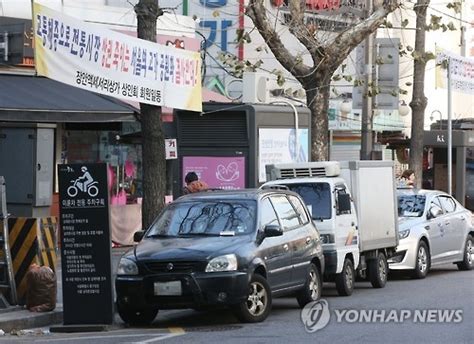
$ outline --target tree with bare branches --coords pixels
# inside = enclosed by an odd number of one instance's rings
[[[421,187],[422,182],[423,160],[424,117],[428,100],[424,93],[425,72],[427,59],[425,55],[425,41],[427,22],[427,9],[431,0],[418,0],[414,8],[416,15],[416,27],[417,29],[415,39],[413,85],[413,90],[412,99],[410,103],[412,110],[412,122],[410,146],[410,151],[409,166],[415,172],[416,180],[416,187]]]
[[[306,93],[306,102],[311,114],[311,161],[317,161],[328,160],[328,114],[331,79],[338,68],[349,55],[354,48],[358,45],[370,34],[374,32],[384,21],[386,16],[399,6],[399,0],[384,0],[374,3],[373,11],[357,22],[340,32],[321,36],[317,28],[312,25],[307,25],[305,20],[306,0],[288,0],[288,7],[291,18],[288,24],[289,31],[299,42],[311,57],[311,65],[306,64],[285,46],[265,7],[265,0],[250,0],[245,12],[252,20],[255,26],[279,63],[300,82]]]
[[[161,107],[147,104],[141,103],[140,108],[141,115],[142,147],[143,175],[143,192],[142,215],[142,224],[143,228],[147,228],[161,211],[164,206],[164,201],[166,186],[166,167],[164,139],[164,135],[161,120]],[[134,7],[137,18],[137,32],[138,38],[144,39],[149,41],[156,42],[157,20],[163,13],[158,4],[158,0],[140,0]]]

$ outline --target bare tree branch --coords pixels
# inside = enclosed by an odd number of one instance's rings
[[[332,43],[329,44],[326,50],[329,55],[334,57],[332,65],[336,68],[343,62],[353,49],[365,39],[367,35],[373,33],[383,22],[387,15],[394,11],[394,10],[400,6],[400,2],[397,0],[385,0],[383,5],[378,7],[367,19],[362,21],[356,25],[344,31],[337,36]]]
[[[266,15],[266,10],[264,6],[263,0],[250,0],[245,13],[252,19],[259,32],[277,59],[283,67],[295,76],[299,81],[301,77],[310,73],[310,68],[302,63],[296,63],[297,59],[283,44],[279,36],[272,27],[269,22]]]
[[[289,6],[291,17],[291,21],[289,25],[289,30],[308,51],[312,58],[315,66],[317,66],[320,58],[321,57],[318,52],[319,44],[315,38],[314,33],[310,32],[304,23],[304,15],[306,8],[306,0],[296,0],[294,1],[289,1]]]

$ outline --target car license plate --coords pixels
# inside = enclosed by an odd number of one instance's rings
[[[158,296],[175,296],[182,295],[182,288],[181,281],[171,281],[169,282],[155,282],[154,285],[154,294]]]

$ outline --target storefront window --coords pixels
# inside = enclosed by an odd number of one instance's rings
[[[109,164],[109,186],[110,204],[117,205],[140,203],[142,195],[142,180],[141,145],[139,144],[126,142],[119,136],[120,132],[110,131],[76,130],[67,130],[63,138],[63,149],[62,156],[66,158],[68,163],[104,162]]]

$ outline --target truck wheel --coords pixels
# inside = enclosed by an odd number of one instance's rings
[[[136,325],[148,325],[152,323],[158,313],[158,309],[145,309],[141,310],[122,306],[118,303],[117,306],[117,310],[120,317],[125,323],[133,326]]]
[[[265,278],[262,275],[254,274],[248,286],[248,294],[247,299],[243,301],[234,308],[234,312],[237,318],[242,322],[252,323],[255,322],[261,322],[266,319],[270,312],[272,303],[271,290]]]
[[[355,275],[354,268],[353,264],[351,260],[345,257],[342,273],[336,274],[335,280],[336,286],[337,291],[340,296],[349,296],[352,294],[354,287]]]
[[[456,263],[457,265],[459,270],[469,270],[473,269],[474,263],[474,248],[473,239],[471,235],[468,235],[465,243],[465,247],[462,261]]]
[[[420,241],[417,249],[417,253],[415,269],[412,274],[412,276],[416,279],[424,279],[426,276],[430,267],[430,254],[427,246],[425,242],[424,241]]]
[[[388,271],[388,267],[386,258],[384,254],[380,252],[375,259],[370,260],[368,266],[368,273],[369,279],[371,283],[374,288],[383,288],[387,281]]]
[[[296,296],[299,306],[302,308],[307,304],[313,301],[319,300],[321,296],[322,286],[321,278],[319,272],[317,268],[314,264],[310,264],[310,266],[307,275],[307,279],[305,285],[302,290],[299,291]]]

